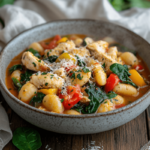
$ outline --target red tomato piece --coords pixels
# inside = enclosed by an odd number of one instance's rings
[[[58,45],[57,42],[58,41],[61,39],[60,35],[56,35],[50,43],[48,43],[42,42],[41,45],[44,49],[53,49]]]
[[[61,94],[61,91],[59,91],[59,96],[58,94],[59,98],[64,99],[64,101],[62,103],[65,109],[69,110],[70,109],[77,103],[79,102],[82,97],[81,90],[80,91],[80,86],[78,85],[74,85],[76,86],[68,86],[67,89],[67,95],[65,95]]]
[[[58,41],[62,38],[61,37],[60,35],[55,35],[54,39],[52,40],[57,41]]]
[[[144,69],[142,65],[136,65],[135,64],[134,69],[139,70],[143,70]]]
[[[125,104],[118,104],[120,105],[116,105],[115,108],[117,109],[125,106]]]
[[[110,75],[107,79],[105,87],[105,91],[108,92],[113,90],[115,86],[119,83],[120,79],[119,78],[116,74],[110,74]]]

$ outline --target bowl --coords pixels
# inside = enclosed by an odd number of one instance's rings
[[[117,41],[128,47],[133,50],[137,51],[147,64],[150,69],[150,58],[149,60],[150,52],[150,44],[143,39],[139,36],[132,32],[120,26],[111,23],[93,20],[81,19],[81,20],[78,19],[74,20],[67,20],[55,21],[40,25],[30,29],[24,32],[17,36],[7,44],[1,53],[0,60],[0,86],[2,94],[10,107],[21,117],[32,124],[39,127],[50,131],[67,134],[89,134],[96,133],[112,129],[120,126],[130,121],[135,118],[140,114],[147,108],[150,103],[150,90],[144,95],[140,98],[134,102],[122,108],[107,112],[103,113],[92,114],[78,115],[72,115],[60,114],[42,111],[35,108],[21,101],[11,94],[7,88],[5,84],[5,79],[6,69],[11,60],[33,42],[42,40],[53,36],[57,34],[63,35],[76,33],[89,35],[92,37],[100,38],[108,36],[113,37]]]

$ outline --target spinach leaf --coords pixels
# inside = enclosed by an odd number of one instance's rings
[[[131,75],[128,71],[128,69],[126,65],[123,66],[123,65],[116,63],[115,63],[110,66],[110,70],[119,77],[120,80],[124,83],[129,84],[137,88],[138,86],[133,83],[129,77]]]
[[[44,60],[47,60],[51,63],[55,62],[58,57],[57,55],[54,55],[50,56]]]
[[[35,56],[39,58],[41,58],[41,56],[38,51],[35,50],[31,48],[30,49],[26,50],[30,52]]]
[[[30,102],[30,104],[38,103],[42,103],[43,99],[45,96],[46,95],[40,92],[39,92],[33,97],[32,98]]]
[[[20,90],[22,86],[19,80],[13,77],[12,80],[14,84],[18,89],[19,90]]]
[[[28,70],[24,73],[22,75],[21,73],[21,78],[20,82],[23,84],[30,80],[30,76],[32,76],[33,72]]]
[[[80,103],[79,101],[78,103],[74,105],[71,109],[75,110],[79,112],[80,112],[84,109],[82,108],[86,105]]]
[[[84,114],[86,114],[95,113],[97,110],[100,104],[106,99],[111,99],[117,96],[118,95],[113,92],[111,92],[107,94],[99,87],[93,84],[89,84],[89,87],[85,89],[85,91],[89,96],[90,101],[88,106],[84,107],[81,112]]]
[[[82,80],[83,76],[81,78],[81,74],[77,74],[77,78],[80,80]]]
[[[102,66],[103,68],[104,69],[105,69],[105,65],[106,66],[104,62]]]
[[[39,149],[42,145],[40,135],[35,129],[27,127],[21,127],[19,128],[18,128],[14,131],[13,136],[12,142],[18,149],[23,150],[35,150]]]
[[[9,69],[9,73],[11,73],[16,70],[18,69],[22,70],[22,65],[20,64],[16,64],[18,65],[15,65],[10,68]]]
[[[121,81],[128,81],[129,80],[129,76],[131,75],[126,68],[126,67],[123,66],[123,65],[116,63],[115,63],[111,65],[110,68],[111,71],[118,76]]]
[[[81,60],[79,56],[75,55],[75,56],[77,59],[77,63],[80,67],[84,67],[86,65],[84,61]]]

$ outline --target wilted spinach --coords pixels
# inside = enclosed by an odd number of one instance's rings
[[[12,80],[14,84],[17,88],[19,91],[21,89],[22,85],[19,80],[13,77]]]
[[[18,128],[14,131],[13,136],[12,142],[18,149],[23,150],[35,150],[39,149],[42,145],[40,135],[35,129],[27,127],[21,127],[19,128]]]
[[[30,80],[30,76],[32,76],[33,72],[29,70],[26,70],[26,72],[21,74],[21,78],[20,82],[23,84],[24,84],[28,81]]]
[[[128,69],[126,65],[123,66],[123,65],[116,63],[115,63],[110,66],[110,70],[119,77],[120,80],[124,83],[129,84],[137,88],[137,85],[134,84],[129,77],[131,75],[128,71]]]
[[[46,95],[40,92],[39,92],[33,97],[32,98],[30,102],[30,104],[34,104],[33,105],[36,103],[42,103],[42,101],[45,96]]]
[[[18,70],[16,69],[22,70],[22,65],[20,64],[18,64],[13,66],[9,69],[9,73],[11,73],[16,70]]]
[[[80,103],[80,102],[75,105],[72,109],[74,109],[78,111],[83,113],[84,114],[88,114],[95,113],[102,102],[106,99],[111,99],[117,96],[117,94],[113,92],[111,92],[107,94],[99,87],[94,84],[89,84],[89,85],[85,90],[85,92],[90,96],[88,97],[90,100],[89,105],[87,106]]]

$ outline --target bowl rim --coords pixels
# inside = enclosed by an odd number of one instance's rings
[[[123,112],[124,111],[132,108],[137,105],[143,101],[148,97],[150,96],[150,89],[141,97],[135,101],[130,104],[127,105],[121,108],[106,112],[100,113],[87,114],[77,115],[62,114],[54,113],[47,111],[40,110],[21,101],[12,94],[11,93],[7,88],[5,84],[2,80],[1,76],[1,72],[0,74],[0,86],[9,97],[12,100],[17,103],[22,107],[24,107],[28,109],[37,113],[40,113],[49,116],[59,117],[66,118],[92,118],[99,117],[103,116],[112,115]],[[61,22],[75,22],[73,21],[83,22],[87,21],[99,23],[105,23],[110,24],[117,27],[121,28],[132,34],[133,34],[149,45],[150,45],[147,41],[140,36],[126,28],[123,27],[119,25],[117,25],[111,22],[101,21],[103,20],[85,19],[64,19],[60,20],[53,20],[36,26],[26,30],[22,32],[17,35],[7,43],[7,45],[1,50],[0,54],[0,63],[2,58],[4,52],[7,47],[11,43],[15,40],[21,36],[25,33],[30,32],[30,30],[32,30],[40,28],[42,26],[47,26],[45,25]],[[0,68],[2,67],[1,62],[0,64]]]

